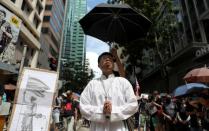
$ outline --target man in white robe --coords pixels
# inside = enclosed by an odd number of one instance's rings
[[[124,120],[125,120],[137,112],[138,108],[137,100],[133,90],[132,86],[129,82],[129,81],[124,78],[120,77],[115,77],[113,73],[114,64],[113,63],[113,58],[111,54],[106,52],[102,54],[101,54],[98,59],[98,65],[101,70],[102,70],[103,74],[100,78],[93,80],[90,81],[82,93],[80,99],[80,109],[82,116],[91,122],[90,130],[93,131],[126,131],[128,130],[125,125]]]

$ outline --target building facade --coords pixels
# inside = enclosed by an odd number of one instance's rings
[[[156,65],[143,75],[142,82],[143,87],[146,87],[146,92],[151,92],[154,90],[158,90],[166,92],[172,92],[176,87],[185,83],[183,79],[184,75],[193,68],[202,67],[205,65],[209,66],[208,52],[209,52],[208,48],[209,34],[208,28],[209,22],[209,4],[208,0],[173,0],[173,9],[175,18],[174,23],[176,23],[177,31],[176,29],[175,37],[172,42],[168,43],[168,49],[164,52],[166,52],[163,57],[165,57],[163,63],[159,62],[154,62],[153,65]],[[147,56],[153,56],[151,51],[151,55],[149,52]]]
[[[25,56],[24,62],[24,66],[36,67],[37,66],[38,56],[41,45],[39,41],[40,39],[41,30],[44,12],[46,0],[0,0],[0,4],[2,8],[4,8],[16,16],[21,20],[21,25],[19,29],[19,34],[17,38],[17,41],[13,43],[15,46],[15,53],[12,55],[15,57],[13,62],[4,61],[1,63],[1,67],[5,67],[5,63],[7,64],[6,68],[2,69],[4,70],[8,70],[9,72],[18,73],[19,68],[23,57],[23,52],[24,46],[26,50],[27,49]],[[11,33],[14,34],[14,32]]]
[[[63,44],[62,49],[61,64],[61,69],[64,74],[65,66],[62,66],[63,64],[67,64],[66,63],[75,65],[76,67],[82,69],[84,68],[85,58],[86,39],[83,31],[79,23],[79,20],[86,14],[87,8],[87,4],[86,0],[70,0],[66,1],[66,16],[64,24],[65,29],[64,27]]]
[[[88,75],[89,77],[91,74],[92,70],[90,66],[90,63],[88,58],[86,58],[85,63],[85,71]]]
[[[49,68],[49,58],[53,58],[57,61],[59,53],[60,46],[61,40],[61,36],[63,27],[65,8],[65,0],[53,0],[55,1],[50,0],[46,0],[46,6],[44,14],[42,29],[42,33],[40,43],[41,41],[41,47],[42,51],[39,56],[39,67],[42,68]]]

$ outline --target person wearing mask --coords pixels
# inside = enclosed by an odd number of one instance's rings
[[[129,81],[124,78],[120,77],[115,77],[113,73],[114,64],[113,63],[113,58],[112,54],[108,52],[104,52],[99,56],[98,61],[98,65],[99,67],[102,71],[102,75],[101,77],[97,79],[91,80],[85,88],[81,95],[80,100],[80,110],[83,117],[90,121],[91,121],[90,130],[93,131],[124,131],[128,130],[127,128],[127,124],[125,120],[130,117],[135,113],[136,113],[138,109],[138,105],[137,100],[132,87]]]

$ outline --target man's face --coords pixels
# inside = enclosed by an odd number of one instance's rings
[[[106,55],[102,56],[102,58],[100,60],[99,65],[98,65],[100,69],[101,69],[104,74],[111,74],[113,70],[114,67],[113,60],[112,56]]]
[[[26,103],[34,103],[32,102],[36,101],[36,97],[34,93],[31,91],[26,91],[24,95],[24,99]]]
[[[5,18],[4,13],[0,11],[0,20],[3,20]]]

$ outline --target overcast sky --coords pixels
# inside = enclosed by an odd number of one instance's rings
[[[86,56],[89,60],[90,64],[90,66],[93,70],[96,76],[96,78],[100,76],[101,74],[101,72],[99,68],[98,69],[98,65],[97,61],[98,57],[101,53],[109,50],[109,49],[108,45],[104,42],[103,42],[100,40],[90,36],[87,36],[87,41]],[[106,3],[107,0],[87,0],[87,7],[88,11],[89,11],[98,4],[101,3]]]

